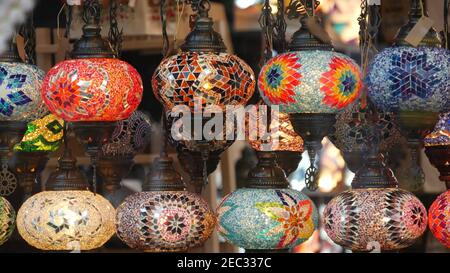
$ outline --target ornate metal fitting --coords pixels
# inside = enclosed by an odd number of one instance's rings
[[[155,159],[152,165],[152,170],[148,176],[146,181],[143,186],[143,191],[180,191],[185,190],[185,186],[180,175],[173,167],[173,162],[171,158],[164,154],[161,155],[161,156]]]
[[[277,158],[275,152],[267,152],[257,151],[258,162],[256,167],[251,170],[248,175],[248,188],[265,188],[269,189],[276,188],[289,188],[289,183],[286,177],[284,170],[280,168],[277,162]]]
[[[209,1],[203,0],[192,0],[192,9],[197,12],[194,20],[193,18],[193,25],[192,30],[187,36],[184,43],[181,47],[182,51],[201,52],[215,52],[217,53],[226,51],[226,47],[224,43],[222,38],[218,32],[214,31],[212,18],[209,17],[208,13],[210,9],[210,5]]]
[[[85,23],[83,27],[83,33],[81,38],[74,43],[74,47],[71,53],[71,57],[75,59],[90,58],[114,58],[115,56],[113,51],[111,47],[107,41],[100,36],[101,28],[99,24],[100,18],[100,12],[101,8],[98,0],[87,0],[84,4],[83,15],[83,19]]]
[[[427,16],[425,5],[425,1],[421,0],[411,0],[410,5],[409,19],[407,23],[399,29],[394,44],[397,46],[411,46],[405,39],[409,33],[419,20],[423,16],[421,15]],[[418,46],[433,47],[441,47],[441,42],[438,34],[436,30],[432,27],[421,41]]]
[[[325,43],[319,39],[314,36],[310,31],[307,25],[307,21],[309,17],[313,17],[315,21],[317,19],[314,14],[315,9],[317,8],[320,2],[316,0],[292,0],[289,4],[286,9],[287,16],[290,19],[300,18],[301,27],[293,35],[291,41],[288,46],[289,51],[319,50],[332,50],[333,48],[331,44]]]
[[[361,169],[357,171],[354,178],[352,182],[352,189],[373,188],[398,188],[398,182],[392,171],[387,167],[383,161],[384,157],[380,154],[375,153],[371,153],[366,159],[366,163]]]

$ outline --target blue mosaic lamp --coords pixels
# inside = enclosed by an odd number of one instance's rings
[[[26,123],[31,120],[38,118],[45,114],[45,106],[40,95],[40,88],[44,72],[35,66],[23,62],[19,56],[15,41],[12,38],[7,51],[0,54],[0,155],[1,159],[0,182],[0,196],[8,196],[14,192],[18,183],[17,178],[9,169],[8,163],[10,154],[15,144],[21,140],[27,128]]]
[[[362,88],[362,78],[359,66],[350,57],[334,52],[331,44],[320,40],[310,33],[307,22],[310,14],[314,15],[315,10],[318,5],[318,1],[312,0],[301,1],[297,0],[292,0],[288,6],[286,12],[289,18],[300,18],[301,28],[293,34],[289,47],[289,51],[278,55],[268,61],[261,69],[258,80],[258,85],[261,96],[266,104],[270,106],[279,106],[281,112],[288,113],[295,131],[303,138],[310,159],[311,165],[306,171],[305,177],[306,185],[309,190],[316,190],[318,186],[316,178],[318,170],[315,164],[316,152],[321,149],[321,142],[323,138],[331,133],[336,119],[336,113],[352,105],[360,96]]]
[[[420,0],[411,0],[411,10],[409,16],[409,22],[400,29],[396,39],[395,46],[386,49],[376,55],[369,66],[369,70],[365,80],[367,84],[367,94],[376,107],[384,111],[396,113],[399,126],[403,136],[407,137],[412,156],[411,185],[411,190],[419,190],[424,182],[424,175],[419,165],[418,151],[422,148],[422,139],[433,127],[437,121],[439,112],[446,112],[450,110],[449,92],[450,88],[450,52],[441,47],[441,43],[435,30],[432,27],[416,47],[412,47],[405,39],[411,30],[425,13]]]
[[[243,248],[248,252],[285,252],[307,240],[318,226],[318,212],[314,204],[306,195],[301,192],[288,188],[289,184],[283,171],[276,163],[276,155],[272,152],[257,152],[259,161],[257,166],[249,172],[248,188],[242,188],[225,196],[217,209],[218,221],[217,227],[219,234],[232,244]]]

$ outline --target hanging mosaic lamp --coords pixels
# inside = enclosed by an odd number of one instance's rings
[[[20,235],[27,243],[36,248],[49,251],[90,250],[98,248],[108,241],[115,233],[115,224],[114,219],[115,211],[112,205],[103,197],[88,190],[89,185],[84,175],[77,169],[75,160],[66,145],[64,154],[59,160],[59,168],[51,174],[47,182],[45,191],[36,194],[27,199],[19,210],[17,217],[17,227]]]
[[[416,185],[415,189],[420,189],[424,182],[424,174],[419,165],[419,150],[423,147],[421,139],[433,128],[440,112],[448,112],[450,108],[449,92],[450,88],[450,51],[441,48],[441,43],[435,30],[431,27],[416,48],[404,40],[419,20],[426,12],[422,7],[424,1],[418,0],[411,0],[411,10],[409,16],[409,22],[400,29],[396,39],[395,46],[385,49],[375,56],[369,66],[369,70],[365,80],[367,84],[367,95],[379,110],[396,113],[398,123],[403,135],[407,138],[411,152],[413,165],[411,169],[412,177],[417,177],[417,181],[411,181]]]
[[[143,112],[136,110],[129,118],[116,122],[116,126],[108,142],[102,146],[102,149],[98,160],[97,169],[102,180],[100,193],[116,207],[122,203],[126,196],[130,195],[133,192],[121,186],[122,178],[128,174],[134,163],[133,159],[136,154],[144,151],[148,146],[150,142],[151,126],[150,118]]]
[[[62,142],[64,121],[52,114],[49,114],[41,118],[32,121],[27,124],[27,129],[23,138],[22,141],[14,146],[14,150],[15,152],[13,156],[12,165],[18,177],[18,184],[23,190],[23,198],[25,200],[32,195],[33,186],[36,180],[45,167],[48,160],[48,154],[57,150]]]
[[[438,196],[429,209],[428,215],[429,221],[429,227],[434,236],[446,247],[450,249],[450,111],[444,114],[441,114],[440,118],[433,131],[424,138],[425,148],[425,152],[432,165],[436,167],[440,173],[439,179],[446,183],[447,191]]]
[[[189,112],[199,114],[207,111],[209,107],[215,107],[214,112],[224,113],[227,106],[244,106],[254,93],[255,85],[255,79],[253,71],[245,62],[235,55],[226,53],[226,48],[221,36],[213,28],[213,20],[209,17],[210,3],[206,0],[191,1],[192,10],[196,12],[192,30],[186,37],[180,53],[166,58],[161,63],[157,68],[152,78],[152,85],[154,94],[163,105],[166,111],[166,125],[171,127],[173,122],[179,117],[171,116],[174,109],[181,109],[176,106],[181,106]],[[202,133],[201,140],[192,140],[191,136],[185,137],[175,141],[171,137],[171,142],[176,148],[183,166],[190,175],[191,179],[189,183],[193,185],[196,193],[201,193],[203,187],[207,182],[207,175],[210,170],[214,170],[218,163],[218,156],[234,142],[219,139],[207,140]],[[202,128],[214,117],[206,117],[202,115],[191,115],[191,124],[201,123]]]
[[[126,198],[124,202],[117,208],[116,220],[118,237],[130,247],[147,252],[183,252],[191,248],[201,246],[211,235],[214,229],[216,219],[214,214],[209,207],[206,201],[196,194],[187,192],[179,174],[173,169],[172,160],[163,152],[153,163],[153,168],[143,188],[143,192],[137,193]]]
[[[378,153],[377,146],[379,142],[376,138],[365,141],[371,144],[365,165],[358,170],[352,182],[352,190],[344,191],[331,200],[324,209],[323,218],[323,224],[328,235],[335,243],[355,252],[366,252],[375,250],[388,251],[398,250],[412,245],[425,231],[427,224],[427,213],[425,208],[419,200],[412,193],[398,188],[398,182],[390,169],[385,166],[382,155]]]
[[[278,111],[273,111],[261,101],[256,106],[256,112],[250,112],[250,114],[246,116],[246,125],[245,123],[246,137],[251,147],[256,151],[260,151],[275,152],[277,157],[277,162],[284,171],[287,177],[288,176],[297,169],[298,165],[302,158],[302,154],[304,150],[303,140],[294,130],[289,118],[289,115]],[[276,115],[276,119],[271,117],[269,128],[266,130],[271,133],[266,140],[255,137],[251,137],[251,133],[258,132],[258,128],[256,123],[263,124],[265,118],[269,119],[269,116],[259,112],[260,105],[267,107],[267,114],[270,110],[272,115]]]
[[[15,212],[13,208],[9,202],[4,198],[0,196],[0,246],[6,242],[12,234],[15,227],[15,219],[16,217]]]
[[[380,131],[381,142],[378,150],[383,154],[389,151],[392,146],[397,143],[401,137],[400,131],[394,121],[393,113],[385,113],[376,111],[370,104],[363,108],[359,102],[355,104],[336,115],[337,116],[334,133],[329,137],[333,143],[342,153],[348,168],[355,173],[364,166],[364,156],[368,153],[366,142],[367,139],[371,138],[371,122],[376,122],[377,129]]]
[[[303,138],[310,157],[311,165],[306,174],[307,189],[314,190],[318,187],[315,177],[318,171],[314,164],[316,154],[321,148],[321,140],[331,132],[337,112],[349,106],[360,97],[362,86],[361,73],[357,64],[350,58],[342,54],[332,51],[332,45],[320,41],[310,33],[307,22],[309,14],[313,14],[318,3],[312,0],[307,0],[304,6],[304,11],[301,15],[301,27],[293,36],[287,53],[280,54],[270,60],[262,67],[258,80],[259,91],[266,104],[273,106],[279,106],[281,112],[289,114],[294,130]],[[293,0],[288,7],[287,12],[289,17],[298,17],[297,1]]]
[[[428,213],[429,227],[431,231],[437,240],[442,244],[448,248],[450,248],[450,189],[438,196],[436,200],[432,204],[430,208]]]
[[[1,160],[0,183],[0,196],[7,196],[13,193],[17,186],[17,178],[9,169],[8,162],[10,158],[14,145],[18,143],[21,139],[26,130],[26,123],[32,119],[36,118],[37,113],[42,114],[46,107],[41,98],[40,93],[40,89],[44,75],[44,72],[36,66],[24,63],[19,56],[17,46],[13,38],[8,47],[7,51],[0,55],[0,156]]]
[[[289,183],[283,170],[277,165],[275,153],[265,152],[257,152],[258,160],[257,166],[249,172],[248,187],[239,189],[225,196],[217,209],[219,234],[232,244],[243,248],[248,252],[256,252],[260,251],[269,252],[274,251],[278,252],[287,251],[305,241],[311,236],[318,225],[318,212],[314,204],[305,194],[289,188]]]

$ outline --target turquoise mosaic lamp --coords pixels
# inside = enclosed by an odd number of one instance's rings
[[[301,192],[288,188],[288,183],[284,171],[277,165],[275,153],[265,152],[257,152],[259,163],[249,174],[248,187],[239,189],[225,196],[217,209],[218,221],[217,227],[219,234],[232,244],[243,248],[248,252],[280,252],[287,251],[307,240],[318,226],[318,212],[313,202],[306,195]]]

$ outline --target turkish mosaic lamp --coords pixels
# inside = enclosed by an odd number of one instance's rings
[[[436,239],[442,244],[448,248],[450,248],[450,191],[447,187],[447,191],[438,196],[429,209],[428,216],[429,223],[428,224],[431,231]]]
[[[354,252],[387,251],[396,251],[412,245],[425,231],[427,224],[427,211],[419,199],[409,192],[398,188],[398,182],[391,170],[384,164],[382,156],[375,147],[378,143],[376,138],[365,142],[372,143],[373,147],[369,147],[365,165],[357,171],[352,182],[352,189],[341,193],[332,199],[325,208],[323,214],[323,224],[328,235],[335,243]]]
[[[105,198],[88,190],[89,185],[85,176],[76,168],[76,161],[71,155],[66,145],[64,154],[59,160],[59,166],[57,170],[49,175],[45,190],[32,196],[26,200],[18,211],[17,220],[17,228],[21,237],[29,244],[37,249],[49,251],[85,251],[99,248],[109,240],[115,233],[115,209]]]
[[[183,252],[191,248],[201,246],[212,234],[216,221],[215,215],[206,202],[197,194],[187,192],[179,174],[173,169],[172,160],[163,152],[154,162],[152,171],[143,187],[143,192],[136,193],[126,198],[122,204],[117,208],[116,221],[118,237],[131,248],[147,252]]]
[[[246,138],[251,147],[256,151],[265,152],[275,152],[277,156],[277,161],[280,166],[288,176],[298,168],[298,165],[302,158],[302,154],[304,150],[304,144],[303,140],[294,130],[288,114],[272,109],[260,101],[253,110],[248,113],[245,118],[246,123],[245,124]],[[258,125],[265,124],[266,120],[269,120],[270,119],[267,131],[271,132],[263,138],[258,136]],[[263,111],[260,109],[266,109]]]
[[[88,13],[86,23],[83,27],[83,36],[75,42],[71,55],[72,59],[61,62],[49,70],[42,84],[41,94],[49,110],[58,117],[70,122],[84,122],[115,121],[128,118],[137,108],[141,100],[143,91],[142,81],[138,72],[129,64],[121,60],[117,59],[107,41],[101,38],[100,33],[99,20],[100,6],[98,1],[85,9]]]
[[[181,47],[181,52],[163,60],[153,74],[152,81],[153,92],[167,110],[171,110],[176,106],[186,106],[192,112],[200,112],[206,110],[208,106],[214,106],[224,110],[226,106],[234,106],[245,105],[253,94],[255,87],[255,77],[251,68],[241,59],[235,55],[226,53],[226,48],[220,35],[213,30],[213,20],[207,16],[210,6],[209,1],[192,1],[193,10],[198,11],[192,31],[187,36],[184,43]],[[196,104],[201,108],[196,109]]]
[[[258,165],[250,171],[247,188],[241,188],[225,196],[217,209],[218,221],[217,229],[219,234],[232,244],[243,248],[248,252],[285,252],[307,240],[318,226],[318,212],[313,202],[303,193],[289,188],[289,183],[283,170],[277,165],[275,153],[266,153],[257,152],[258,160]]]
[[[430,28],[418,45],[414,47],[406,41],[406,37],[426,11],[422,8],[424,4],[422,0],[411,0],[411,8],[408,22],[399,30],[394,46],[383,50],[374,57],[371,63],[365,80],[367,84],[367,95],[379,110],[395,112],[403,137],[407,137],[413,164],[411,168],[412,177],[416,178],[411,188],[419,191],[424,183],[424,174],[419,165],[419,150],[423,147],[422,139],[433,127],[437,121],[439,113],[450,111],[450,101],[448,96],[450,89],[450,51],[441,47],[441,43],[437,33],[434,28]]]
[[[348,107],[359,98],[362,88],[362,78],[359,66],[349,57],[333,51],[331,44],[323,42],[311,34],[307,25],[308,14],[314,15],[319,1],[308,0],[301,3],[297,1],[291,1],[287,8],[288,17],[293,18],[300,17],[301,28],[293,34],[289,47],[289,51],[278,55],[271,59],[262,67],[258,80],[258,85],[260,94],[266,104],[272,106],[278,106],[281,112],[289,114],[294,129],[303,139],[310,158],[311,165],[305,173],[307,189],[316,190],[318,186],[316,178],[318,171],[315,162],[316,152],[320,151],[322,138],[333,132],[332,131],[336,113]],[[299,5],[303,7],[302,12],[298,10]]]
[[[14,230],[15,226],[15,219],[16,217],[15,212],[13,208],[9,202],[4,198],[0,196],[0,246],[6,242],[10,237]]]

